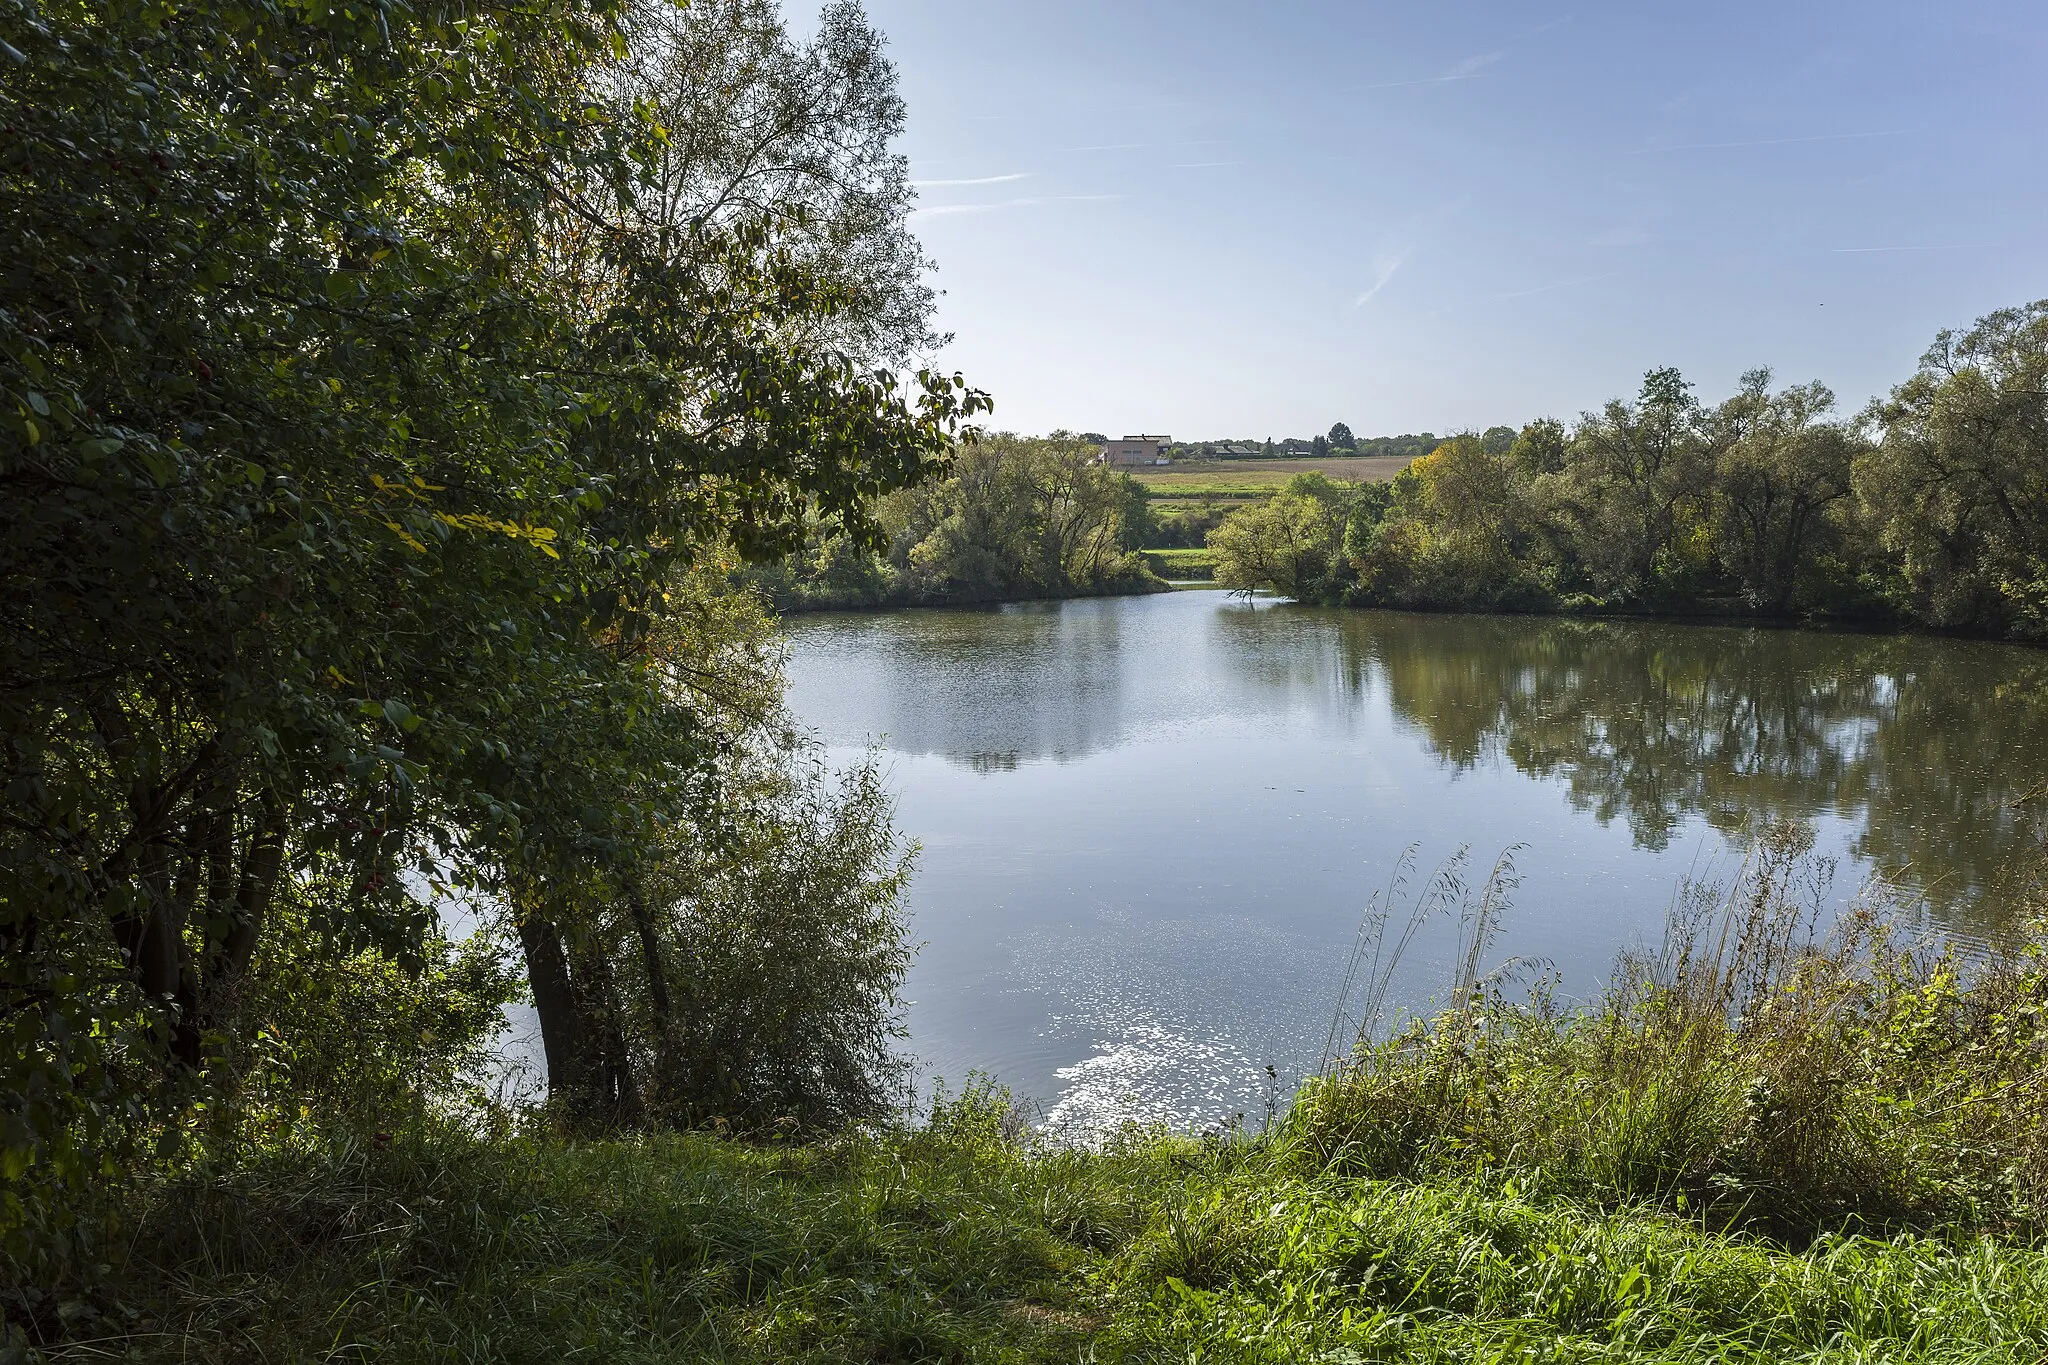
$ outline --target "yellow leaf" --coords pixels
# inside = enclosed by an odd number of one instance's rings
[[[408,532],[398,523],[394,521],[388,521],[383,523],[398,536],[401,541],[416,551],[422,553],[426,553],[426,546]]]

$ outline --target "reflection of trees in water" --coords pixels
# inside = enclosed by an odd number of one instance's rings
[[[1925,890],[1938,905],[1982,904],[1973,921],[1997,914],[1985,901],[2041,842],[2040,801],[2023,799],[2048,771],[2048,655],[2016,647],[1928,639],[1627,623],[1347,614],[1331,616],[1358,677],[1368,661],[1383,676],[1396,714],[1419,727],[1442,759],[1461,768],[1498,756],[1526,774],[1563,778],[1573,804],[1605,821],[1622,816],[1640,845],[1663,849],[1681,820],[1697,815],[1736,839],[1755,821],[1811,817],[1830,811],[1863,824],[1855,851],[1887,874]]]
[[[1604,820],[1625,819],[1639,845],[1662,850],[1696,816],[1738,843],[1751,822],[1833,814],[1858,826],[1857,855],[1912,886],[1985,927],[1996,918],[1997,889],[2041,842],[2046,801],[2021,799],[2048,779],[2048,651],[1976,642],[1548,618],[1467,617],[1218,606],[1204,598],[1050,604],[988,612],[924,612],[815,621],[807,628],[805,713],[838,726],[849,741],[881,729],[898,752],[937,754],[986,774],[1042,759],[1069,760],[1119,745],[1143,728],[1209,717],[1313,717],[1325,733],[1354,723],[1373,688],[1452,767],[1493,763],[1561,782],[1575,806]]]
[[[1126,651],[1120,614],[1097,603],[1033,604],[988,611],[917,612],[811,622],[815,709],[857,718],[861,730],[886,732],[890,747],[901,752],[938,754],[981,773],[1008,771],[1031,759],[1067,760],[1114,745],[1125,727]]]
[[[1348,635],[1328,629],[1330,619],[1341,620],[1352,614],[1301,609],[1286,605],[1232,605],[1221,609],[1208,618],[1210,641],[1224,661],[1230,703],[1268,711],[1297,706],[1309,707],[1329,718],[1350,714],[1371,683],[1369,655],[1354,648]]]

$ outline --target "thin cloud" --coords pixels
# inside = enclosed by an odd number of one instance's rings
[[[1505,54],[1497,51],[1466,58],[1458,63],[1440,79],[1447,81],[1468,79],[1479,74],[1486,68],[1499,62]]]
[[[1495,299],[1506,300],[1532,296],[1612,278],[1627,272],[1619,271],[1611,271],[1593,275],[1556,281],[1532,288],[1495,294]]]
[[[1105,144],[1059,148],[1055,152],[1066,153],[1150,149],[1163,149],[1205,146],[1230,145],[1236,139],[1206,139],[1200,140],[1160,143],[1139,143]]]
[[[1026,197],[983,204],[947,205],[917,209],[911,217],[982,213],[1027,206],[1065,202],[1121,200],[1127,196],[1119,194],[1088,194]]]
[[[1638,150],[1637,155],[1648,155],[1666,152],[1698,150],[1731,149],[1907,136],[1907,130],[1885,130],[1881,131],[1723,142],[1686,144],[1645,148]]]
[[[1973,250],[1984,250],[1983,244],[1946,244],[1948,245],[1855,247],[1832,249],[1835,254],[1853,254],[1915,252],[1935,252]]]
[[[1434,77],[1345,87],[1346,91],[1366,91],[1427,86],[1479,78],[1487,68],[1501,61],[1506,53],[1497,51],[1469,57],[1457,63],[1443,74]]]
[[[1406,262],[1405,254],[1381,255],[1375,262],[1376,277],[1372,285],[1353,301],[1353,309],[1362,308],[1390,283]]]
[[[1011,173],[999,175],[971,178],[920,180],[910,182],[915,188],[969,186],[1008,183],[1030,178],[1033,173]]]

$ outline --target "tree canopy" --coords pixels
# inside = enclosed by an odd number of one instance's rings
[[[777,554],[822,520],[872,544],[875,499],[944,470],[955,430],[986,403],[958,377],[896,368],[930,333],[900,165],[884,150],[902,115],[876,40],[843,5],[804,49],[783,39],[764,6],[693,8],[556,0],[485,9],[425,0],[336,8],[243,0],[0,3],[9,39],[0,103],[0,720],[7,742],[0,852],[0,983],[10,1027],[1,1115],[6,1168],[86,1176],[91,1136],[186,1083],[244,1026],[236,1005],[281,891],[320,886],[304,928],[333,941],[415,955],[432,930],[431,888],[464,884],[523,900],[534,923],[564,921],[566,869],[602,878],[630,868],[697,795],[720,750],[661,627],[683,576],[718,543]],[[721,103],[682,78],[715,50],[734,74]]]
[[[1778,388],[1766,368],[1743,374],[1733,395],[1709,406],[1675,369],[1651,369],[1634,398],[1613,400],[1569,425],[1549,418],[1444,441],[1398,474],[1388,495],[1353,489],[1342,531],[1333,519],[1306,545],[1307,522],[1286,522],[1268,508],[1242,510],[1211,536],[1229,581],[1321,600],[1435,608],[1705,611],[1721,614],[1825,615],[2028,638],[2048,638],[2048,300],[1987,315],[1964,333],[1941,332],[1912,377],[1853,418],[1837,414],[1834,394],[1817,382]],[[1307,581],[1273,566],[1326,565]]]

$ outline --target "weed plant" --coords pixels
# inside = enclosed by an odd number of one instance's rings
[[[1977,956],[1913,941],[1881,901],[1860,903],[1820,933],[1825,871],[1810,858],[1810,836],[1795,827],[1769,831],[1731,895],[1696,887],[1679,899],[1661,954],[1625,956],[1605,997],[1586,1011],[1561,1011],[1547,982],[1521,1002],[1476,977],[1477,950],[1468,951],[1453,1010],[1375,1040],[1367,1029],[1354,1053],[1302,1090],[1285,1135],[1332,1172],[1426,1180],[1475,1170],[1606,1207],[1640,1201],[1797,1242],[1841,1229],[1990,1231],[2036,1237],[2048,1228],[2048,962],[2040,926]],[[1468,944],[1487,938],[1499,869],[1478,902]]]

